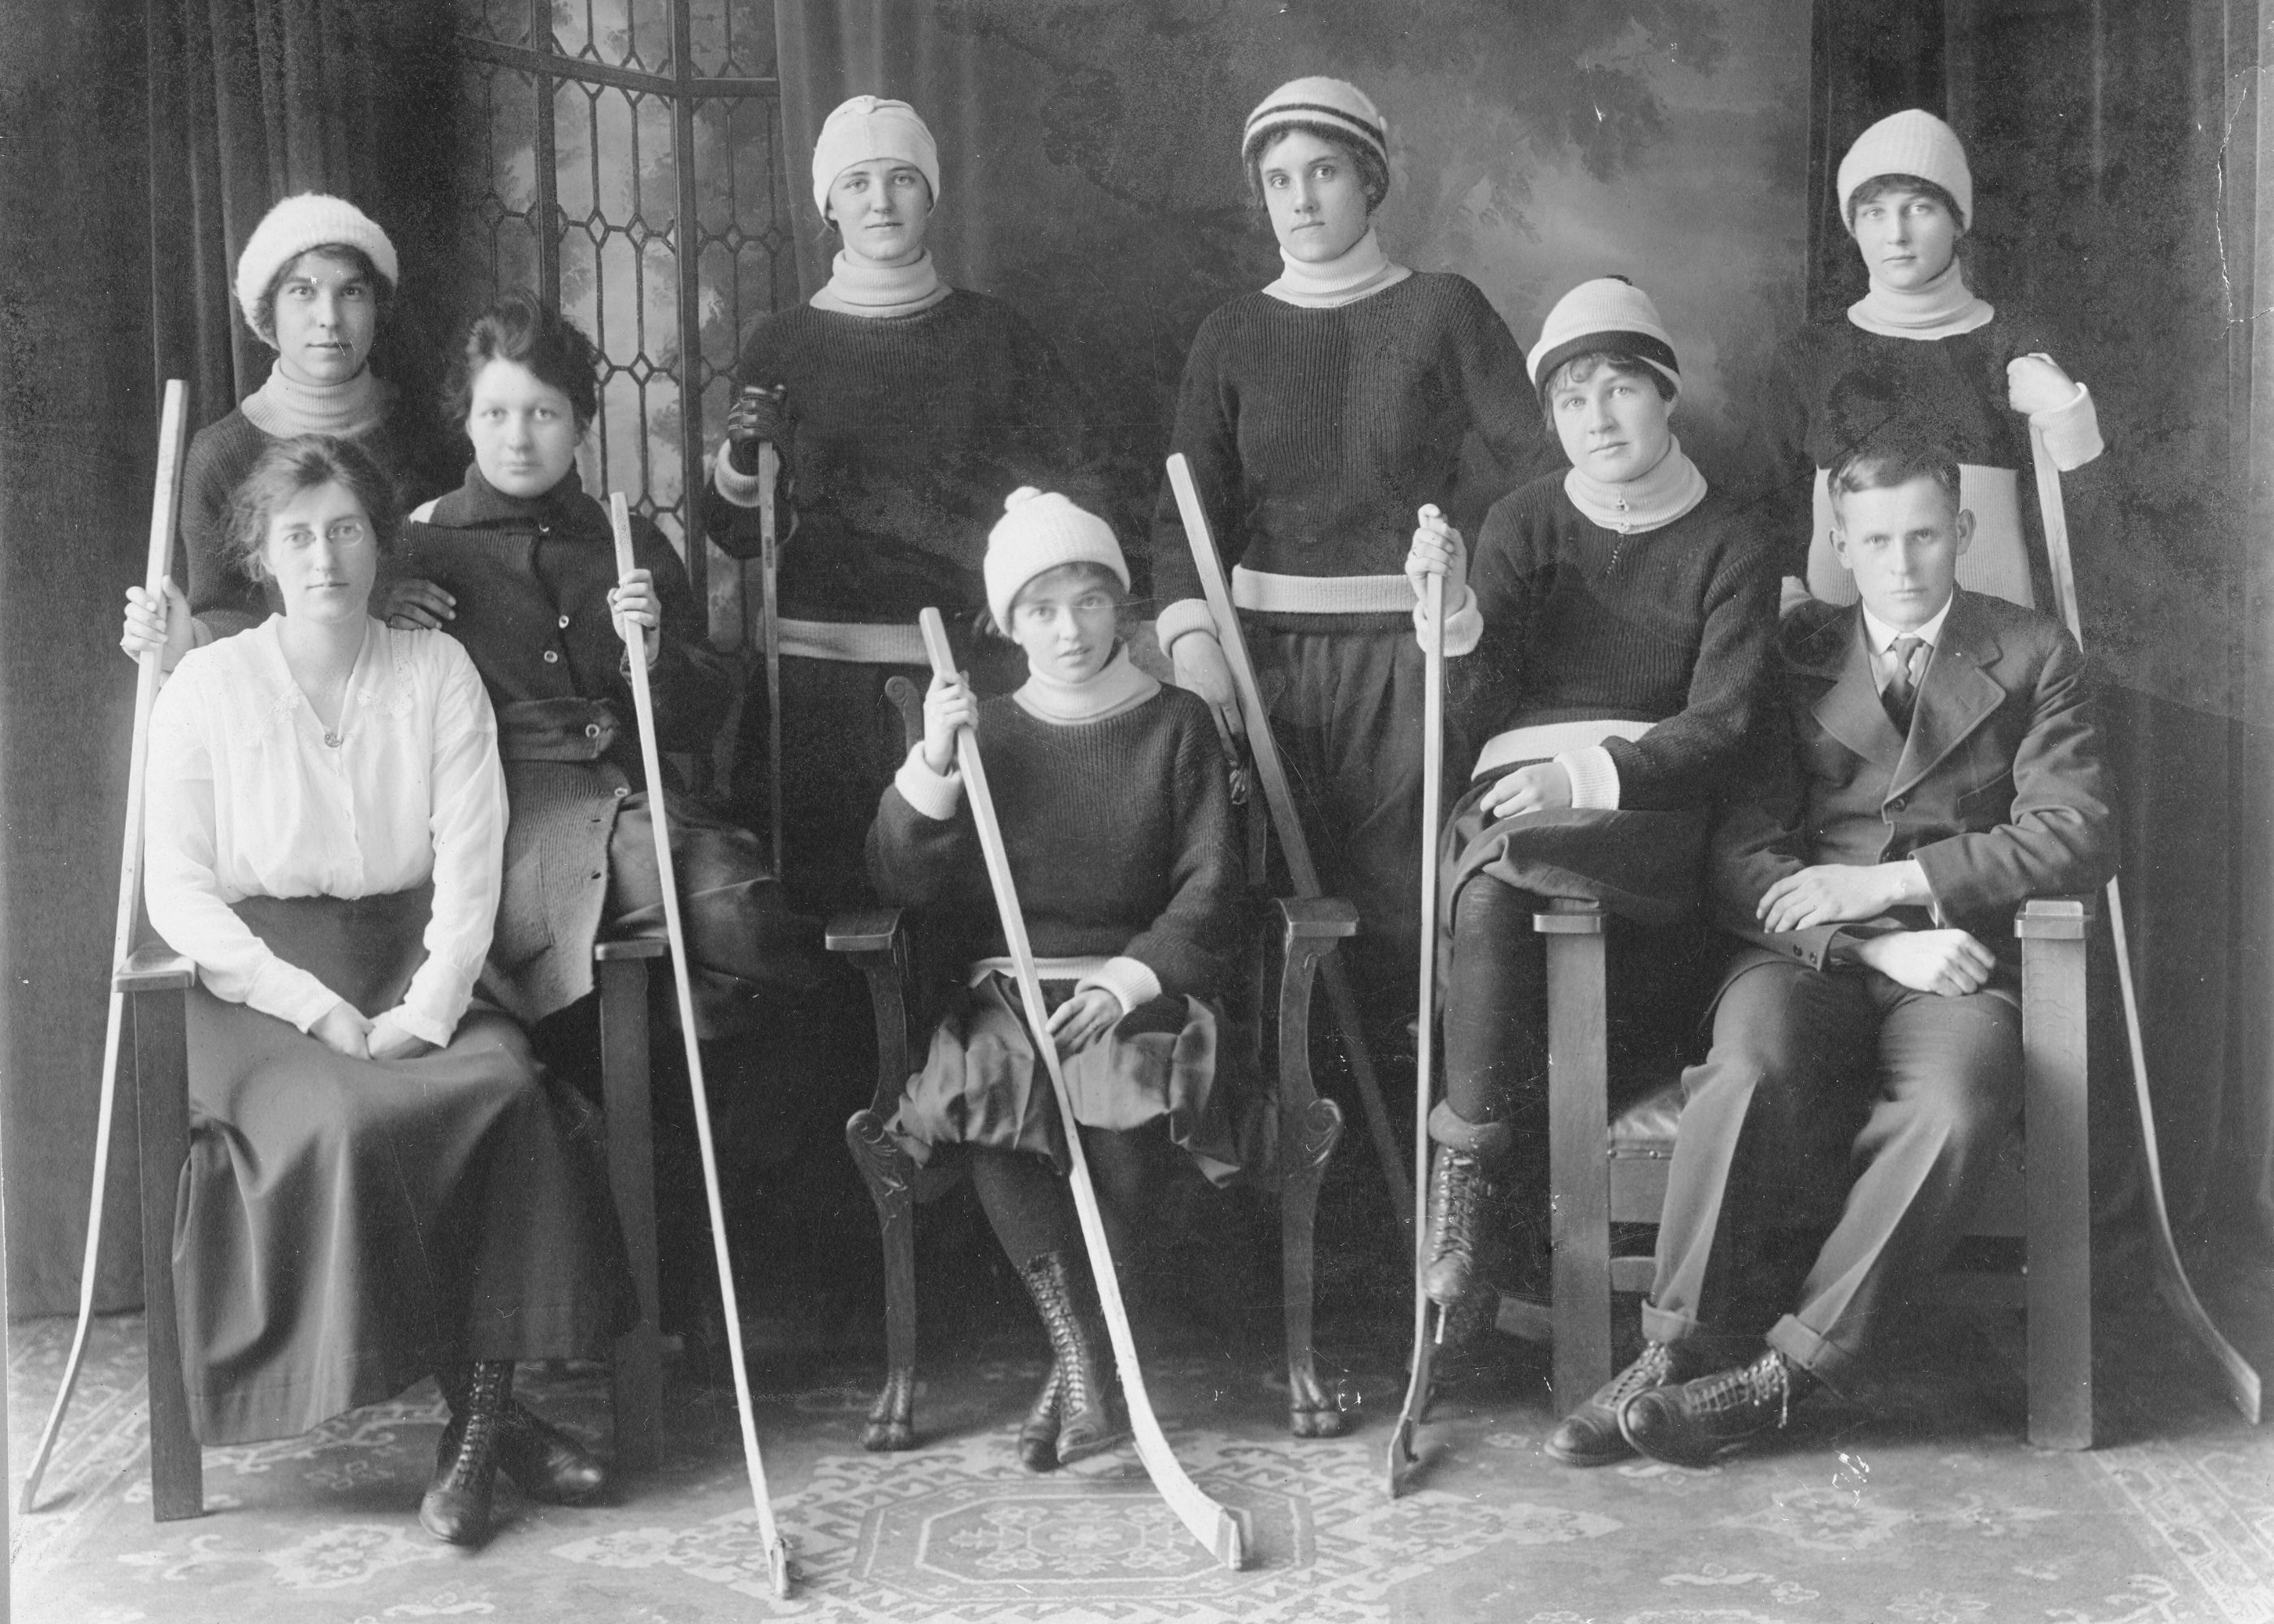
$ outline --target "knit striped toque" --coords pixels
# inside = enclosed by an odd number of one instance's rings
[[[1127,590],[1130,581],[1129,570],[1110,523],[1061,494],[1023,485],[1005,498],[1005,513],[990,531],[983,568],[989,606],[998,627],[1009,632],[1011,609],[1020,591],[1035,577],[1053,568],[1073,563],[1091,563],[1109,569]]]
[[[1605,352],[1645,363],[1680,387],[1677,353],[1650,297],[1621,276],[1610,275],[1582,282],[1565,294],[1548,312],[1539,340],[1527,356],[1527,368],[1536,388],[1543,391],[1559,367],[1580,355]]]
[[[1838,168],[1836,183],[1841,211],[1851,231],[1850,204],[1856,192],[1867,182],[1885,175],[1909,175],[1930,181],[1947,191],[1959,210],[1961,229],[1971,229],[1972,181],[1962,142],[1946,123],[1924,109],[1909,109],[1888,116],[1869,127],[1854,143]]]
[[[275,345],[274,330],[262,330],[258,313],[262,300],[279,274],[300,255],[313,248],[339,245],[361,251],[392,292],[399,279],[398,255],[385,232],[353,204],[334,196],[310,192],[284,199],[273,207],[257,226],[238,258],[234,289],[246,323],[263,342]]]
[[[1291,80],[1271,93],[1248,116],[1242,137],[1242,156],[1254,151],[1259,136],[1299,124],[1316,124],[1337,132],[1371,148],[1387,164],[1389,154],[1386,121],[1372,100],[1354,85],[1331,77],[1312,76]]]

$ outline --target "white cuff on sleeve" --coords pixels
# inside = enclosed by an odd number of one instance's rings
[[[1215,623],[1207,602],[1201,598],[1184,598],[1167,605],[1161,610],[1156,623],[1156,636],[1163,654],[1171,653],[1174,642],[1187,633],[1203,631],[1214,635],[1216,632]]]
[[[1109,959],[1102,968],[1077,982],[1077,991],[1100,987],[1112,993],[1120,1004],[1124,1016],[1140,1005],[1162,996],[1163,989],[1157,975],[1151,967],[1135,958],[1118,956]]]
[[[403,1031],[439,1049],[447,1047],[453,1035],[453,1030],[406,1002],[384,1013],[381,1019],[391,1018],[395,1024]]]
[[[1572,807],[1577,809],[1618,810],[1621,787],[1615,763],[1605,746],[1597,745],[1555,756],[1552,760],[1565,770],[1571,781]]]
[[[912,749],[894,777],[894,786],[919,814],[934,821],[946,822],[954,816],[962,799],[962,787],[960,773],[935,774],[923,758],[921,741]]]
[[[248,1007],[287,1021],[305,1034],[342,998],[314,975],[281,959],[270,959],[255,972],[245,1000]]]
[[[2043,432],[2048,450],[2058,470],[2071,472],[2098,457],[2105,448],[2097,427],[2097,409],[2086,386],[2080,382],[2071,400],[2055,410],[2030,414],[2030,425]]]
[[[1443,635],[1443,653],[1449,658],[1464,656],[1472,651],[1480,641],[1483,624],[1480,609],[1473,589],[1465,584],[1460,602],[1446,614]],[[1417,639],[1426,650],[1425,605],[1417,598],[1412,613]]]
[[[746,508],[757,508],[765,493],[764,481],[758,474],[744,474],[733,466],[729,446],[722,445],[714,458],[712,467],[713,482],[720,495],[732,505]]]

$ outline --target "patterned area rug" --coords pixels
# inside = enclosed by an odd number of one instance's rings
[[[1860,1407],[1812,1403],[1778,1452],[1698,1473],[1636,1462],[1588,1473],[1556,1467],[1539,1448],[1551,1421],[1535,1357],[1521,1349],[1439,1406],[1422,1491],[1393,1503],[1382,1492],[1380,1450],[1398,1390],[1397,1354],[1385,1344],[1344,1378],[1362,1420],[1350,1439],[1303,1444],[1283,1434],[1273,1379],[1191,1336],[1148,1367],[1177,1453],[1203,1487],[1246,1519],[1252,1560],[1240,1573],[1218,1568],[1156,1497],[1127,1447],[1045,1477],[1020,1470],[1009,1439],[1040,1366],[1001,1345],[932,1351],[916,1451],[878,1457],[856,1447],[866,1387],[761,1371],[760,1432],[800,1583],[787,1604],[768,1595],[729,1405],[692,1383],[674,1387],[670,1465],[610,1507],[564,1511],[504,1499],[505,1523],[480,1553],[440,1548],[418,1530],[414,1510],[443,1414],[430,1387],[341,1419],[302,1440],[206,1452],[207,1517],[162,1525],[149,1520],[139,1320],[104,1320],[39,1513],[14,1522],[17,1618],[85,1624],[169,1620],[618,1620],[664,1624],[773,1617],[901,1624],[1036,1621],[1511,1620],[1513,1624],[2274,1624],[2274,1447],[2199,1388],[2129,1368],[2126,1348],[2150,1366],[2169,1330],[2151,1319],[2115,1335],[2102,1408],[2109,1444],[2083,1456],[2037,1453],[2017,1440],[2020,1389],[1977,1336],[1953,1332],[1950,1355]],[[11,1460],[19,1472],[59,1376],[67,1323],[12,1327]],[[605,1386],[595,1370],[525,1375],[538,1407],[597,1440],[606,1435]]]

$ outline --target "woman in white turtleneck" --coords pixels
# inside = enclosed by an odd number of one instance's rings
[[[1622,1054],[1675,1048],[1699,1016],[1706,957],[1695,929],[1708,811],[1735,768],[1764,689],[1775,624],[1773,548],[1753,508],[1711,489],[1671,430],[1682,380],[1675,349],[1650,298],[1621,278],[1582,282],[1555,304],[1528,360],[1545,410],[1570,464],[1495,503],[1468,560],[1457,532],[1434,516],[1415,533],[1409,569],[1448,575],[1449,708],[1482,747],[1446,831],[1445,1097],[1433,1111],[1428,1296],[1449,1311],[1473,1304],[1489,1320],[1489,1281],[1523,1294],[1544,1289],[1547,1226],[1547,1020],[1544,953],[1532,921],[1551,898],[1596,898],[1610,912],[1611,1042]],[[1513,1235],[1514,1258],[1496,1269],[1490,1254]]]
[[[398,276],[398,256],[385,232],[350,202],[312,192],[282,199],[261,219],[239,257],[233,291],[246,326],[277,354],[267,380],[232,411],[198,432],[185,455],[180,526],[186,594],[200,644],[258,624],[277,607],[268,590],[236,568],[227,542],[230,505],[239,483],[271,446],[302,434],[322,434],[352,440],[381,466],[403,499],[415,500],[448,482],[447,469],[419,466],[437,460],[395,389],[369,369],[373,346]],[[393,583],[379,612],[403,628],[439,627],[450,613],[447,599],[420,582]],[[130,653],[163,631],[154,607],[129,607],[125,644]],[[141,590],[128,592],[139,605]]]
[[[1958,136],[1935,116],[1915,109],[1885,117],[1859,137],[1841,164],[1836,179],[1842,213],[1870,278],[1868,292],[1840,316],[1803,327],[1784,347],[1783,419],[1772,432],[1789,470],[1774,508],[1788,575],[1804,575],[1807,590],[1831,602],[1854,601],[1853,580],[1839,566],[1830,545],[1832,519],[1825,472],[1859,445],[1900,424],[1923,429],[1948,446],[1962,466],[1962,504],[1975,515],[1974,542],[1959,567],[1959,585],[2028,605],[2049,606],[2047,562],[2036,515],[2029,430],[2042,430],[2054,464],[2066,475],[2097,458],[2103,448],[2092,395],[2050,358],[2047,335],[2026,311],[1984,302],[1969,287],[1961,251],[1974,214],[1970,171]]]
[[[806,304],[760,318],[747,335],[735,377],[738,393],[705,502],[705,529],[730,555],[753,557],[759,548],[757,450],[767,440],[780,450],[784,881],[801,906],[815,913],[868,899],[862,846],[868,821],[906,749],[896,711],[882,701],[885,684],[897,674],[921,682],[929,665],[914,622],[922,606],[939,606],[984,694],[1015,687],[1022,674],[1016,650],[968,635],[987,605],[980,572],[989,530],[1012,491],[1028,485],[1070,492],[1093,508],[1103,505],[1074,385],[1052,346],[1004,302],[945,282],[926,243],[943,184],[931,132],[907,103],[862,95],[832,110],[817,137],[811,169],[814,204],[842,241],[828,281]],[[763,707],[745,707],[737,803],[756,822],[765,781]]]
[[[1409,1051],[1419,906],[1422,660],[1410,634],[1415,597],[1401,567],[1419,508],[1433,504],[1470,526],[1508,486],[1549,460],[1520,349],[1482,292],[1460,275],[1414,272],[1388,259],[1372,222],[1389,185],[1388,133],[1380,110],[1356,86],[1319,76],[1279,86],[1247,118],[1242,162],[1280,243],[1282,275],[1213,312],[1197,332],[1185,369],[1171,448],[1186,455],[1273,710],[1273,727],[1302,798],[1301,816],[1328,888],[1360,908],[1355,980],[1368,990],[1370,1040],[1377,1053]],[[1172,492],[1163,485],[1153,524],[1158,638],[1183,685],[1238,720],[1229,679]],[[1472,436],[1501,462],[1499,477],[1477,480],[1462,457]]]

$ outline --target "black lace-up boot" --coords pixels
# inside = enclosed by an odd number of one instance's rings
[[[1087,1308],[1088,1293],[1071,1259],[1065,1252],[1052,1252],[1031,1259],[1021,1269],[1022,1278],[1043,1320],[1052,1347],[1058,1380],[1059,1425],[1056,1440],[1057,1463],[1066,1464],[1104,1447],[1117,1436],[1111,1410],[1111,1384]]]
[[[514,1366],[510,1360],[478,1361],[466,1372],[444,1384],[445,1397],[452,1403],[453,1415],[438,1447],[437,1467],[420,1506],[420,1522],[438,1540],[458,1545],[478,1545],[487,1534],[498,1461],[498,1440],[510,1403]]]
[[[1619,1412],[1620,1430],[1628,1442],[1645,1455],[1677,1466],[1703,1467],[1786,1426],[1792,1404],[1818,1385],[1817,1378],[1772,1348],[1751,1364],[1674,1386],[1648,1390],[1626,1400]]]
[[[1018,1452],[1022,1465],[1031,1472],[1045,1472],[1054,1470],[1058,1463],[1058,1442],[1060,1425],[1063,1380],[1061,1367],[1054,1357],[1043,1384],[1018,1434]]]
[[[608,1483],[606,1468],[576,1439],[537,1414],[517,1397],[506,1403],[494,1447],[499,1468],[532,1500],[551,1504],[582,1506],[604,1495]],[[437,1381],[454,1416],[465,1409],[469,1372],[463,1367],[437,1373]]]
[[[1480,1259],[1498,1202],[1499,1188],[1491,1166],[1476,1152],[1441,1143],[1436,1148],[1429,1191],[1430,1260],[1424,1276],[1426,1291],[1434,1303],[1449,1309],[1460,1303],[1481,1281]]]
[[[1629,1457],[1635,1452],[1620,1430],[1619,1415],[1627,1400],[1652,1389],[1668,1386],[1677,1378],[1676,1349],[1667,1343],[1649,1341],[1634,1361],[1562,1420],[1544,1446],[1547,1455],[1568,1465],[1585,1467],[1611,1463]]]

